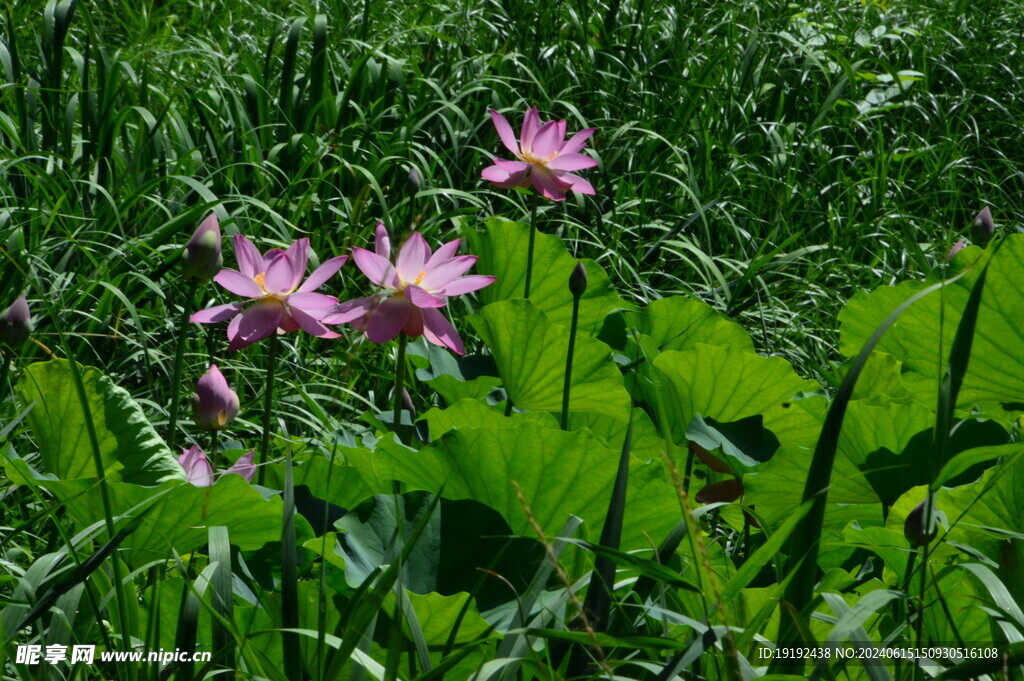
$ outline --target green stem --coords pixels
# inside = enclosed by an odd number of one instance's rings
[[[405,376],[405,367],[406,349],[408,338],[403,332],[399,337],[398,351],[396,365],[396,376],[393,400],[393,410],[394,426],[395,432],[398,436],[400,441],[405,442],[405,438],[403,438],[404,426],[402,419],[402,404]],[[410,421],[413,415],[410,414]]]
[[[568,430],[569,410],[570,400],[572,369],[574,354],[574,349],[577,331],[580,300],[581,295],[573,295],[573,307],[567,355],[563,388],[561,426],[562,430]]]
[[[292,451],[289,447],[285,453],[285,476],[283,496],[282,542],[282,627],[286,629],[297,629],[299,625],[297,558],[297,544],[295,530],[295,517]],[[282,640],[285,677],[289,679],[302,679],[302,670],[299,634],[292,632],[284,632]]]
[[[527,263],[524,292],[524,298],[529,298],[531,290],[533,262],[534,249],[537,226],[537,211],[538,201],[535,197],[531,202],[530,225],[527,259]]]
[[[218,456],[218,447],[219,431],[218,429],[211,430],[208,454],[208,458],[215,474],[217,470]]]
[[[273,393],[277,353],[278,338],[276,332],[269,337],[269,349],[263,417],[262,422],[262,437],[258,457],[255,463],[258,471],[257,484],[263,485],[265,477],[265,467],[268,457],[273,400]]]
[[[179,412],[180,392],[180,385],[182,376],[184,348],[187,337],[187,331],[190,325],[189,320],[189,309],[193,301],[198,282],[192,280],[189,284],[182,306],[182,313],[178,328],[178,334],[176,346],[172,380],[172,395],[168,431],[168,442],[171,452],[175,452],[176,436],[176,430]]]
[[[0,360],[0,399],[5,398],[8,391],[7,381],[11,362],[11,357],[13,352],[9,347],[5,347],[3,351],[2,360]]]

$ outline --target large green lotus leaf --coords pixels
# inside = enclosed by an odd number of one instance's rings
[[[293,483],[294,487],[307,486],[312,495],[346,509],[352,508],[375,493],[364,480],[358,471],[351,466],[345,465],[339,460],[332,461],[320,456],[314,456],[308,459],[297,462],[293,469]],[[266,482],[268,486],[279,489],[284,487],[284,466],[268,466]]]
[[[493,354],[507,392],[517,408],[533,411],[561,412],[562,396],[569,337],[568,330],[550,321],[544,312],[527,300],[510,300],[486,305],[477,316],[470,317],[472,322]],[[579,335],[576,339],[572,377],[570,411],[598,413],[625,421],[630,404],[630,398],[623,385],[622,376],[610,357],[611,351],[606,345],[590,337]]]
[[[553,415],[543,412],[531,412],[513,413],[507,418],[497,409],[474,400],[462,400],[445,409],[432,409],[420,418],[428,422],[431,441],[454,429],[472,427],[517,427],[525,420],[543,423],[556,428],[558,424]],[[598,414],[575,412],[570,415],[569,430],[587,429],[611,449],[621,448],[629,422],[614,419]],[[637,458],[647,461],[659,460],[663,449],[662,442],[646,412],[638,408],[633,411],[634,420],[631,442],[631,453]]]
[[[958,525],[965,542],[982,550],[998,562],[1008,543],[1005,537],[988,532],[984,528],[1020,533],[1024,527],[1024,456],[1020,455],[1024,445],[1017,443],[1003,446],[1006,458],[1015,457],[1010,465],[1004,465],[986,472],[977,482],[950,489],[941,489],[938,494],[937,507],[953,520],[963,514]],[[1015,545],[1021,546],[1021,540],[1012,540]],[[1024,580],[1024,573],[1019,576]]]
[[[122,543],[118,554],[134,567],[153,560],[170,559],[172,546],[179,554],[189,553],[208,541],[208,526],[227,526],[231,543],[243,549],[257,549],[269,542],[279,541],[281,537],[282,503],[279,495],[266,499],[239,475],[224,475],[211,487],[198,487],[181,481],[168,481],[157,487],[146,487],[129,483],[108,483],[107,487],[113,514],[117,516],[151,505],[144,503],[152,499],[152,508],[139,528]],[[35,479],[31,482],[50,491],[63,501],[69,516],[80,529],[104,519],[103,505],[95,482],[82,479],[69,481]],[[296,528],[300,543],[313,534],[304,518],[296,516]],[[25,478],[27,472],[23,467],[12,479],[22,484],[29,483]],[[9,476],[13,471],[10,462],[6,468]]]
[[[1004,463],[987,471],[975,482],[957,487],[940,489],[936,495],[936,508],[954,525],[946,537],[944,529],[940,529],[940,537],[945,536],[947,541],[969,546],[982,552],[999,565],[998,575],[1018,602],[1024,601],[1024,540],[1012,537],[1021,534],[1024,527],[1024,444],[1014,443],[990,449],[1001,451]],[[909,490],[891,510],[886,522],[888,527],[902,531],[907,514],[925,498],[925,487]]]
[[[773,432],[781,443],[805,443],[817,429],[825,402],[820,398],[800,399],[803,395],[820,389],[815,382],[801,379],[786,360],[778,357],[767,358],[739,347],[723,347],[697,343],[688,350],[663,352],[654,359],[654,366],[668,378],[674,388],[674,394],[666,402],[675,412],[680,424],[688,424],[697,415],[725,424],[760,415],[763,419],[763,427]]]
[[[458,596],[472,590],[478,603],[490,608],[513,597],[509,590],[510,586],[517,592],[525,591],[544,558],[544,548],[539,542],[526,538],[512,538],[509,526],[499,514],[475,501],[442,499],[435,508],[416,544],[410,548],[401,572],[401,586],[413,593],[423,596],[435,593],[439,607],[443,602],[442,597]],[[338,535],[336,553],[344,559],[345,577],[349,588],[358,588],[376,569],[391,562],[397,548],[396,537],[408,537],[430,506],[432,495],[421,491],[403,493],[398,499],[392,494],[373,497],[336,522],[336,527],[344,533]],[[503,580],[481,580],[481,569],[502,575]]]
[[[631,455],[639,460],[654,463],[663,461],[664,443],[647,413],[638,407],[633,412],[633,419],[630,448]],[[628,421],[609,418],[593,413],[574,413],[570,415],[569,426],[571,430],[587,429],[607,446],[614,450],[621,451],[628,426]]]
[[[500,411],[477,400],[463,399],[444,409],[434,408],[425,413],[419,420],[427,420],[431,442],[436,440],[446,433],[452,430],[471,427],[492,427],[496,428],[509,427],[517,427],[525,421],[539,422],[557,427],[557,422],[552,415],[544,412],[516,412],[507,417]]]
[[[473,399],[484,400],[488,394],[500,385],[500,379],[495,375],[496,371],[491,356],[472,355],[461,357],[457,357],[447,350],[424,341],[410,344],[409,351],[411,357],[421,356],[429,365],[416,369],[416,378],[429,385],[450,404],[463,399]]]
[[[914,486],[926,484],[941,466],[933,453],[933,435],[934,413],[918,403],[908,402],[875,405],[867,401],[850,402],[843,425],[837,456],[848,459],[863,473],[880,500],[887,506],[893,505],[899,497]],[[947,444],[947,456],[951,457],[969,449],[983,446],[990,447],[1006,444],[1008,437],[1006,431],[995,422],[970,419],[960,423]],[[952,483],[959,484],[976,479],[987,465],[973,468],[962,476],[957,476]],[[865,497],[861,503],[873,503],[874,499]]]
[[[892,355],[880,352],[873,352],[869,357],[858,378],[851,399],[857,401],[863,400],[872,404],[884,404],[894,401],[905,401],[910,398],[910,394],[903,382],[902,373],[902,363]],[[843,372],[844,377],[849,365],[849,361]]]
[[[976,641],[994,640],[990,628],[995,620],[978,607],[990,598],[982,586],[968,570],[950,570],[946,567],[954,562],[962,562],[964,552],[950,543],[968,543],[976,549],[979,537],[987,545],[991,555],[1004,559],[1021,556],[1021,542],[990,541],[992,537],[964,531],[958,524],[944,541],[932,543],[929,548],[929,562],[932,567],[932,574],[940,578],[939,588],[947,604],[945,608],[930,608],[925,610],[925,626],[932,640],[939,641],[955,640]],[[902,534],[906,516],[926,497],[927,487],[921,486],[908,491],[890,510],[886,525],[892,539],[888,544],[903,543],[903,555],[893,559],[898,584],[902,584],[906,573],[906,556],[911,549]],[[1019,584],[1021,572],[1012,562],[1003,560],[998,573],[1011,592],[1015,592],[1019,603],[1021,591]],[[941,490],[936,501],[936,508],[946,519],[943,525],[956,521],[963,509],[950,505],[944,497],[949,490]],[[970,489],[976,495],[981,489],[975,485],[969,485],[962,488],[963,499],[967,499]],[[940,525],[938,537],[944,537],[946,528]],[[951,629],[954,624],[959,633]]]
[[[655,345],[663,351],[672,350],[686,350],[698,343],[741,348],[753,352],[754,346],[749,334],[738,324],[702,301],[682,296],[673,296],[653,301],[641,310],[621,312],[631,327],[651,338]]]
[[[497,281],[479,293],[485,302],[489,303],[523,297],[529,238],[529,226],[492,216],[486,220],[486,231],[470,235],[471,251],[480,256],[474,272],[497,276]],[[547,314],[551,321],[567,329],[570,325],[572,310],[572,296],[568,288],[568,280],[578,261],[570,255],[560,238],[537,231],[535,246],[530,301]],[[579,332],[595,336],[601,329],[605,316],[613,310],[626,306],[602,267],[591,260],[582,260],[588,276],[587,288],[581,299],[579,317]]]
[[[978,405],[984,415],[1007,423],[1024,410],[1024,302],[1024,235],[1009,235],[1000,251],[993,256],[990,250],[971,249],[973,254],[960,253],[953,264],[962,269],[976,259],[977,265],[962,278],[914,303],[884,335],[876,349],[892,355],[902,362],[904,384],[914,398],[926,404],[934,403],[940,369],[944,371],[945,363],[971,288],[979,275],[985,258],[992,258],[979,311],[970,361],[956,407],[967,411]],[[926,282],[905,282],[893,287],[882,287],[870,293],[856,295],[839,315],[841,326],[841,351],[849,357],[856,354],[887,315],[908,298],[926,286]],[[941,368],[938,360],[941,340],[943,347]]]
[[[184,480],[184,472],[162,440],[146,419],[141,409],[128,393],[95,368],[80,366],[86,399],[96,433],[100,455],[107,478],[151,486],[170,480]],[[27,418],[39,450],[44,470],[64,480],[98,477],[86,425],[86,418],[74,383],[70,364],[67,360],[57,359],[30,365],[18,381],[17,388],[24,405],[34,405]]]
[[[880,406],[854,401],[849,404],[843,424],[837,451],[837,460],[845,459],[862,472],[869,487],[855,503],[876,503],[879,499],[889,507],[906,491],[915,485],[925,483],[931,467],[930,455],[931,429],[935,416],[922,405],[913,402]]]
[[[848,524],[855,521],[862,527],[882,526],[883,522],[881,505],[864,475],[847,458],[837,456],[833,470],[826,509],[822,542],[823,546],[818,563],[824,567],[838,567],[853,553],[854,547],[847,543],[843,533]],[[770,461],[761,465],[756,473],[743,475],[744,494],[743,502],[753,506],[756,512],[769,526],[776,527],[786,519],[800,504],[814,446],[783,445]],[[864,499],[871,499],[872,503],[866,503]]]
[[[512,483],[518,484],[533,517],[550,539],[572,514],[584,518],[594,539],[599,535],[610,498],[620,451],[606,446],[588,431],[564,431],[525,419],[515,428],[461,428],[447,433],[435,444],[419,452],[395,447],[377,448],[374,453],[349,451],[348,460],[363,472],[364,479],[398,479],[408,488],[435,492],[444,486],[443,496],[449,499],[473,499],[499,512],[517,535],[534,536],[526,510]],[[675,492],[666,477],[662,461],[644,462],[634,458],[630,467],[623,547],[630,549],[650,546],[648,536],[661,539],[681,517]]]
[[[439,646],[445,645],[470,596],[467,592],[445,596],[435,592],[424,594],[407,593],[405,595],[409,598],[425,640],[428,645]],[[461,620],[455,639],[455,643],[465,643],[476,639],[487,631],[490,625],[481,616],[475,606],[471,603]]]

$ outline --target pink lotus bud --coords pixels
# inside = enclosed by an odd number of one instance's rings
[[[917,547],[925,545],[932,541],[937,535],[937,524],[935,504],[933,499],[931,514],[931,518],[926,527],[925,510],[927,499],[913,509],[905,520],[904,531],[905,537],[912,547]]]
[[[422,185],[422,180],[419,172],[416,167],[412,167],[407,177],[406,184],[406,189],[410,194],[414,194],[418,193]]]
[[[192,398],[192,405],[195,422],[202,430],[219,430],[227,427],[236,417],[240,407],[238,395],[231,390],[226,380],[216,365],[210,365],[209,370],[197,381],[197,389]]]
[[[995,231],[995,225],[990,210],[986,205],[976,216],[973,223],[973,229],[976,239],[982,244],[986,242],[991,238]]]
[[[251,450],[239,458],[230,468],[225,471],[224,475],[233,474],[239,474],[247,481],[251,483],[255,471],[254,458],[254,451]]]
[[[185,471],[187,481],[198,487],[203,487],[210,486],[213,481],[213,469],[204,452],[200,449],[198,445],[194,445],[189,449],[184,451],[177,461]]]
[[[198,227],[186,245],[182,255],[182,268],[184,276],[202,282],[208,281],[219,272],[223,263],[221,248],[222,239],[218,220],[215,213],[211,213]]]
[[[967,246],[963,240],[958,240],[951,248],[945,258],[945,262],[949,262],[959,251],[963,250]]]
[[[386,259],[390,258],[390,253],[391,247],[389,234],[383,222],[378,220],[375,227],[375,253]]]
[[[33,326],[28,305],[25,296],[21,295],[0,315],[0,346],[7,345],[13,348],[21,345],[28,339]]]

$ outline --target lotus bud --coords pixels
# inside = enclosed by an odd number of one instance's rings
[[[935,506],[933,500],[931,512],[932,518],[926,530],[925,514],[927,499],[914,508],[908,515],[905,521],[904,530],[905,537],[912,547],[919,547],[927,544],[937,536],[937,522]]]
[[[958,240],[950,249],[946,257],[945,258],[945,262],[949,262],[959,251],[963,250],[967,246],[963,240]]]
[[[569,279],[569,289],[572,295],[577,298],[581,297],[587,289],[587,273],[582,261],[578,261]]]
[[[196,392],[192,395],[192,405],[195,422],[202,430],[220,430],[230,425],[237,415],[240,406],[237,394],[230,389],[226,380],[216,365],[210,365],[209,370],[198,380]]]
[[[251,450],[239,458],[230,468],[225,471],[224,475],[233,474],[239,474],[247,481],[251,483],[255,471],[254,458],[254,451]]]
[[[391,247],[389,234],[383,222],[378,219],[375,229],[375,252],[383,258],[390,259],[390,253]]]
[[[216,213],[211,213],[198,227],[186,245],[182,255],[182,268],[184,276],[202,282],[209,281],[220,271],[223,263],[222,248],[222,238]]]
[[[28,305],[25,296],[21,295],[0,315],[0,345],[7,345],[13,348],[21,345],[27,340],[32,330],[33,325]]]
[[[419,172],[416,167],[412,167],[406,179],[406,190],[411,194],[415,194],[420,191],[422,184],[422,180]]]
[[[402,392],[402,409],[409,412],[413,419],[415,419],[415,408],[411,396],[408,391],[408,390],[403,387]]]
[[[973,231],[977,240],[983,244],[991,238],[995,231],[995,225],[989,207],[985,206],[976,216],[973,223]]]
[[[181,465],[185,472],[187,481],[198,487],[204,487],[212,485],[213,469],[204,452],[200,449],[198,445],[194,445],[189,449],[183,451],[177,462]]]

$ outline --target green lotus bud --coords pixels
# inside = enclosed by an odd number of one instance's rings
[[[221,249],[221,234],[216,214],[211,213],[198,227],[187,244],[182,254],[182,268],[184,276],[202,282],[209,281],[220,271],[223,261]]]
[[[582,296],[586,290],[587,286],[587,273],[582,261],[578,261],[569,279],[569,289],[572,295],[577,298]]]
[[[21,295],[0,315],[0,345],[7,345],[13,348],[21,345],[29,339],[33,326],[30,311],[25,296]]]

